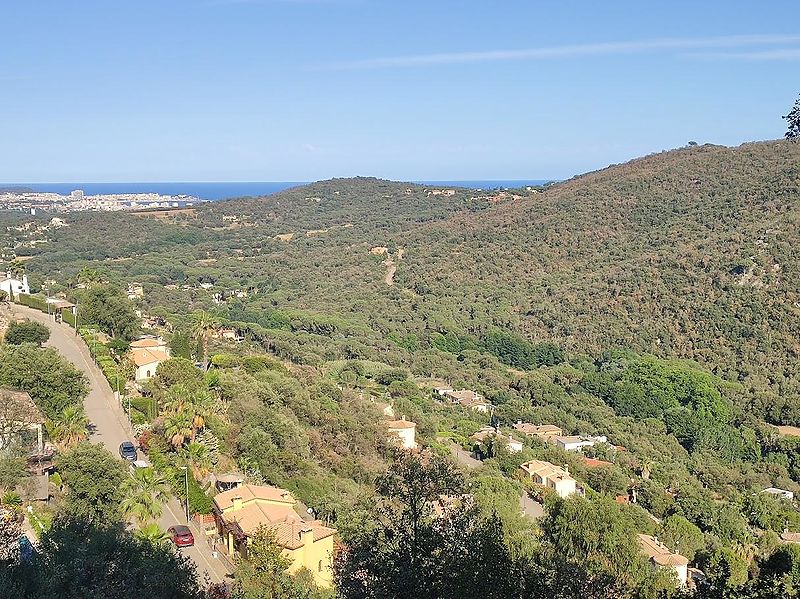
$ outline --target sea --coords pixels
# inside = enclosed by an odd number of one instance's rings
[[[211,201],[242,197],[262,196],[309,183],[299,181],[295,182],[150,182],[86,183],[0,183],[0,189],[9,188],[26,188],[38,192],[47,192],[68,195],[71,191],[81,189],[87,195],[150,193],[175,196],[185,195]],[[464,180],[460,181],[412,181],[416,183],[439,186],[464,187],[487,190],[491,189],[514,188],[546,184],[548,180]]]

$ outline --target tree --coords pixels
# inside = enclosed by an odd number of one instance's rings
[[[616,597],[621,598],[652,594],[659,582],[645,561],[635,537],[637,529],[633,520],[627,517],[621,506],[608,499],[588,500],[578,497],[571,497],[567,499],[557,499],[550,507],[547,514],[540,523],[542,534],[542,548],[538,558],[545,567],[550,566],[551,586],[562,591],[563,596]]]
[[[365,528],[351,532],[343,552],[337,555],[334,567],[338,593],[345,599],[390,598],[414,597],[419,599],[450,598],[500,598],[520,596],[520,581],[514,560],[504,542],[504,527],[497,516],[483,518],[470,498],[460,494],[464,482],[451,464],[435,454],[424,452],[420,454],[400,453],[387,473],[375,481],[382,498],[375,505]]]
[[[800,139],[800,98],[798,98],[789,114],[782,117],[783,119],[787,121],[788,129],[785,135],[786,139],[793,140]]]
[[[685,518],[674,513],[664,520],[661,531],[660,538],[670,549],[686,557],[691,561],[693,560],[695,555],[704,545],[704,536],[700,529]]]
[[[119,527],[103,526],[96,522],[70,518],[62,518],[55,521],[53,527],[42,535],[35,558],[32,563],[0,568],[0,589],[9,596],[24,598],[43,597],[58,597],[62,599],[83,599],[89,597],[101,597],[105,599],[123,599],[131,597],[146,597],[150,599],[201,599],[203,595],[197,581],[195,567],[189,558],[165,544],[151,542]]]
[[[119,522],[121,517],[120,506],[122,499],[121,485],[125,477],[124,465],[102,446],[82,442],[56,460],[56,466],[64,481],[68,490],[64,499],[63,510],[65,515],[70,518],[76,518],[100,526],[106,526]]]
[[[17,346],[0,346],[0,385],[26,391],[48,418],[55,419],[67,405],[80,404],[88,391],[88,380],[77,368],[60,356],[54,348],[41,349],[29,344]]]
[[[82,295],[78,302],[78,315],[83,323],[92,323],[114,336],[130,340],[139,329],[139,321],[135,313],[133,305],[121,289],[112,285],[100,283],[89,287]]]
[[[123,482],[122,491],[124,498],[120,506],[123,514],[135,518],[141,525],[160,518],[162,511],[161,504],[167,501],[170,496],[170,487],[166,479],[159,475],[151,468],[138,468]]]
[[[56,418],[48,423],[48,432],[51,439],[61,446],[62,449],[68,449],[78,443],[87,439],[89,422],[85,415],[83,405],[69,405],[63,408]]]
[[[204,369],[208,363],[208,344],[210,335],[219,327],[219,322],[217,318],[208,312],[204,311],[197,314],[193,315],[192,322],[193,337],[202,343],[202,354]]]
[[[164,424],[164,436],[171,444],[176,449],[182,447],[186,440],[192,436],[193,432],[193,417],[189,412],[182,411],[168,415],[165,419]]]
[[[235,582],[230,599],[301,599],[309,596],[309,589],[304,589],[301,584],[286,572],[292,561],[283,555],[281,547],[277,544],[275,531],[261,525],[249,538],[248,547],[248,560],[239,562],[235,574]]]
[[[159,546],[169,546],[171,542],[171,538],[167,532],[161,529],[157,523],[151,522],[137,529],[134,534],[137,538],[145,541],[152,545]]]
[[[23,343],[31,343],[40,346],[48,340],[50,336],[50,332],[48,327],[40,323],[28,320],[20,322],[14,321],[9,324],[4,337],[5,342],[12,345],[19,345]]]

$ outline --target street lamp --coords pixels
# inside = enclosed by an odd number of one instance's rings
[[[184,471],[185,479],[185,508],[186,524],[189,525],[189,502],[188,479],[188,470],[187,466],[181,466],[180,468]]]

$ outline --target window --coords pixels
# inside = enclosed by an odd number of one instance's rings
[[[324,565],[324,560],[319,560],[318,567],[318,572],[322,573],[324,571],[325,563]]]

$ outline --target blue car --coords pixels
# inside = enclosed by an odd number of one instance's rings
[[[136,461],[138,458],[137,451],[133,443],[129,441],[125,441],[119,445],[119,453],[121,457],[125,460],[132,462]]]
[[[30,541],[27,536],[23,535],[19,539],[20,558],[22,562],[29,562],[33,555],[34,549]]]

